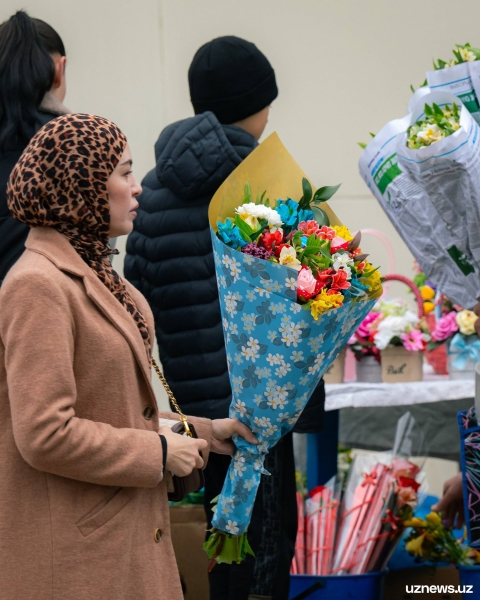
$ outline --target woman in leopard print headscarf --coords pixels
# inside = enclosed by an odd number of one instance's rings
[[[12,172],[7,190],[7,200],[12,216],[31,227],[52,227],[64,234],[71,244],[102,282],[133,317],[144,341],[148,355],[151,351],[151,341],[146,321],[128,292],[123,281],[111,266],[109,255],[119,251],[110,248],[108,244],[111,226],[109,197],[107,188],[109,179],[119,162],[127,145],[126,137],[115,124],[101,117],[83,114],[71,114],[54,120],[45,126],[34,138],[23,154]],[[141,189],[138,185],[134,195],[140,193]]]
[[[108,238],[131,232],[140,187],[133,176],[130,150],[122,132],[109,120],[89,115],[66,115],[52,121],[36,134],[13,170],[8,190],[9,205],[14,216],[31,227],[24,253],[7,274],[0,289],[0,507],[0,530],[6,543],[0,544],[0,583],[2,600],[50,600],[54,598],[118,600],[183,600],[183,596],[170,537],[166,470],[181,477],[202,466],[210,450],[226,454],[232,451],[231,435],[235,432],[254,442],[251,432],[237,420],[225,419],[214,421],[189,417],[200,439],[190,439],[172,432],[168,426],[159,427],[159,418],[176,419],[172,413],[159,413],[151,383],[150,352],[154,318],[144,297],[114,271],[110,263]]]

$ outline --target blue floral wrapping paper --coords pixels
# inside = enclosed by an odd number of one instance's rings
[[[213,523],[214,528],[239,536],[247,530],[261,475],[266,454],[294,425],[319,381],[360,323],[375,304],[375,300],[365,300],[347,304],[321,315],[316,322],[309,312],[296,303],[297,271],[278,264],[265,261],[231,249],[218,239],[211,228],[218,287],[232,394],[230,417],[239,419],[251,429],[260,441],[257,446],[247,443],[241,436],[234,439],[237,448],[219,499]]]

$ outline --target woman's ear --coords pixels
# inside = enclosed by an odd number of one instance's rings
[[[54,75],[53,86],[52,86],[54,90],[62,87],[64,83],[65,74],[65,70],[67,58],[65,56],[61,56],[58,54],[53,57],[54,63],[55,74]]]

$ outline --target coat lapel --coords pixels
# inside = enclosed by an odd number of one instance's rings
[[[151,395],[155,398],[151,382],[151,370],[144,343],[140,333],[133,319],[124,307],[98,278],[92,270],[82,259],[64,236],[53,228],[35,228],[30,231],[26,244],[27,249],[42,254],[50,260],[61,270],[82,278],[87,295],[103,314],[118,330],[126,339],[146,379]]]

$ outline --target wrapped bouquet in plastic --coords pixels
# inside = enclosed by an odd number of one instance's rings
[[[246,534],[266,455],[279,440],[292,429],[320,379],[382,292],[380,275],[359,249],[360,236],[352,236],[326,203],[338,187],[325,187],[314,191],[301,170],[274,133],[254,151],[226,180],[212,199],[209,213],[232,396],[230,415],[246,424],[257,436],[259,445],[251,445],[241,438],[235,440],[236,450],[221,494],[216,505],[212,534],[205,546],[211,560],[219,562],[240,562],[250,550]]]

